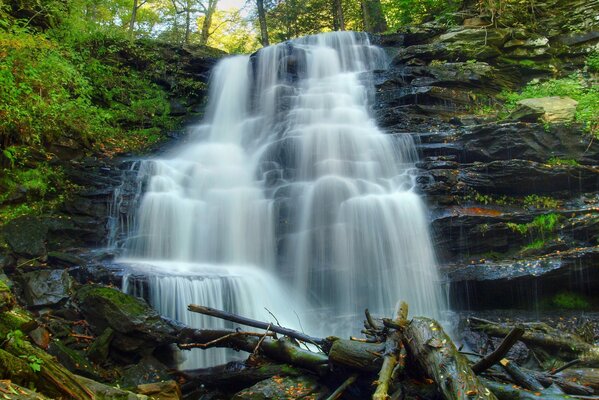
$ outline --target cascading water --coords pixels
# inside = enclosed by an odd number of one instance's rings
[[[380,131],[369,114],[373,91],[370,71],[385,68],[386,59],[382,50],[370,45],[366,35],[349,32],[339,32],[307,37],[263,49],[253,56],[237,56],[222,60],[214,70],[206,123],[195,130],[195,141],[166,158],[146,161],[141,168],[147,184],[128,243],[128,264],[149,276],[150,301],[162,313],[195,327],[217,327],[222,323],[186,312],[187,303],[198,303],[261,319],[272,319],[267,312],[272,312],[283,324],[297,327],[298,319],[315,334],[319,332],[309,315],[328,321],[327,333],[348,334],[349,322],[366,307],[382,315],[390,315],[398,299],[409,301],[413,313],[436,316],[444,307],[424,206],[413,190],[416,153],[409,135],[390,136]],[[212,364],[224,361],[223,352],[207,356],[203,352],[191,363]],[[331,320],[339,321],[332,329]]]

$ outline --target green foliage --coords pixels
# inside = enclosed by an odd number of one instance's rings
[[[527,207],[541,208],[548,209],[556,209],[559,205],[559,201],[550,197],[546,196],[541,196],[534,194],[526,196],[523,200],[523,204]]]
[[[588,56],[586,60],[586,64],[590,72],[597,73],[599,72],[599,51],[595,51]]]
[[[17,348],[26,348],[25,344],[26,338],[25,334],[20,330],[14,330],[9,332],[6,336],[6,340],[8,341],[12,340],[14,344]],[[37,355],[29,354],[27,355],[21,355],[20,358],[24,359],[32,370],[32,371],[36,372],[40,372],[43,360],[36,356]]]
[[[551,158],[547,160],[547,164],[551,165],[552,166],[578,166],[580,165],[576,160],[572,159],[565,159],[557,157],[551,157]]]
[[[394,31],[403,26],[413,24],[417,24],[435,19],[451,24],[455,22],[452,15],[459,9],[461,2],[456,0],[445,1],[439,0],[381,0],[383,9],[388,25],[390,31]]]
[[[536,239],[538,240],[535,240],[531,243],[523,247],[522,250],[526,251],[527,250],[538,250],[542,249],[545,245],[546,244],[545,240],[541,239]]]
[[[511,223],[507,223],[508,228],[522,235],[529,233],[539,234],[543,236],[556,230],[559,219],[559,215],[555,213],[549,213],[551,214],[546,214],[535,217],[532,222],[524,224]]]
[[[590,306],[589,302],[584,297],[579,294],[572,292],[562,292],[555,295],[552,299],[552,304],[556,307],[564,309],[588,309]]]
[[[576,113],[576,120],[583,125],[586,131],[597,136],[599,127],[599,86],[588,80],[580,74],[573,74],[567,77],[559,79],[553,79],[542,82],[535,80],[528,83],[519,93],[505,91],[499,96],[505,100],[504,109],[501,114],[506,117],[516,106],[518,101],[530,98],[538,98],[552,96],[565,96],[570,97],[578,102]]]

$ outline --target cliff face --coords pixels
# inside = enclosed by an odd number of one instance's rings
[[[421,154],[417,181],[430,206],[434,240],[442,268],[446,273],[456,308],[481,308],[527,306],[552,299],[559,292],[570,291],[589,297],[597,296],[593,288],[599,281],[597,239],[599,172],[599,147],[590,129],[575,121],[573,110],[563,119],[543,109],[506,110],[503,104],[507,93],[520,91],[532,80],[546,81],[574,75],[584,85],[597,85],[597,75],[584,61],[599,47],[599,22],[595,16],[599,3],[553,1],[536,4],[536,23],[526,28],[516,24],[509,26],[478,15],[465,18],[461,26],[447,28],[432,23],[406,28],[397,34],[382,36],[378,40],[393,58],[390,70],[376,74],[377,98],[375,107],[379,123],[394,135],[412,135]],[[569,113],[564,98],[553,97],[543,100],[554,111]],[[597,103],[591,108],[596,125]]]

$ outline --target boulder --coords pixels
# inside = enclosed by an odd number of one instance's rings
[[[44,258],[46,254],[46,238],[48,231],[47,227],[41,223],[40,217],[24,216],[15,219],[7,223],[3,228],[3,232],[5,239],[12,251],[22,257],[29,258]]]
[[[441,35],[438,40],[441,42],[449,43],[466,44],[469,46],[485,46],[489,45],[494,46],[500,46],[505,43],[508,33],[506,30],[500,29],[487,29],[483,28],[473,29],[463,29],[459,27],[451,31]]]
[[[108,359],[110,346],[112,339],[114,335],[114,330],[110,328],[106,328],[102,334],[96,338],[94,342],[90,346],[87,352],[89,359],[95,362],[100,363],[104,363]]]
[[[39,270],[21,274],[21,282],[23,286],[24,297],[28,305],[33,307],[50,306],[55,305],[67,300],[71,294],[73,282],[72,279],[66,270],[58,269],[54,270]]]
[[[549,97],[524,99],[517,102],[517,108],[510,114],[509,119],[516,120],[534,122],[541,118],[546,122],[568,122],[574,119],[578,102],[568,97],[553,96]]]
[[[119,381],[120,386],[130,388],[138,387],[140,385],[144,385],[171,379],[168,367],[166,366],[155,358],[150,356],[145,356],[136,364],[128,367],[123,370],[121,379]]]
[[[48,349],[51,339],[49,330],[44,327],[40,326],[33,330],[28,334],[31,340],[39,347],[45,350]]]
[[[276,376],[260,382],[235,394],[231,400],[275,400],[325,398],[327,389],[318,384],[317,380],[313,377],[309,376],[293,377],[282,377]]]
[[[84,377],[75,375],[76,379],[93,393],[97,399],[106,400],[148,400],[148,397],[142,394],[137,394],[101,383]]]
[[[150,354],[157,346],[175,342],[176,329],[172,324],[161,317],[142,299],[124,293],[117,289],[99,285],[85,285],[78,290],[75,296],[75,300],[78,304],[85,317],[90,323],[97,335],[103,333],[106,328],[114,329],[115,333],[111,346],[124,352]]]
[[[152,399],[159,400],[179,400],[182,398],[182,394],[178,384],[172,380],[167,381],[150,383],[146,384],[138,385],[136,389],[137,393],[148,396]]]

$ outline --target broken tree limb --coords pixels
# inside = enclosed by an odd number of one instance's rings
[[[490,367],[500,361],[520,338],[524,333],[524,329],[520,327],[514,327],[510,332],[503,340],[499,346],[492,352],[477,362],[472,366],[472,369],[477,375],[488,369]]]
[[[356,380],[358,376],[358,374],[353,374],[340,385],[326,400],[335,400],[340,399],[347,388],[353,384]]]
[[[385,350],[383,364],[379,372],[377,383],[377,387],[372,398],[374,400],[386,400],[388,396],[388,393],[392,380],[393,373],[399,359],[399,351],[402,345],[401,340],[402,331],[394,329],[388,335],[385,344]],[[393,322],[398,326],[403,327],[407,325],[408,306],[406,302],[402,302],[398,311],[396,318]]]
[[[189,311],[206,315],[236,323],[261,329],[268,330],[309,343],[318,345],[322,345],[326,343],[326,339],[309,336],[301,332],[295,330],[274,325],[271,323],[259,321],[244,317],[224,311],[204,306],[191,304],[187,307]]]
[[[470,399],[474,396],[478,399],[496,399],[495,395],[485,387],[471,369],[468,361],[457,349],[449,337],[444,331],[437,321],[427,318],[419,317],[413,319],[406,329],[402,339],[409,357],[409,362],[415,363],[426,375],[433,379],[444,398],[450,400],[463,400]]]
[[[542,384],[536,379],[531,375],[526,373],[521,369],[514,363],[509,360],[504,358],[499,362],[503,368],[518,385],[526,389],[536,392],[541,392],[544,388]]]
[[[599,391],[599,369],[593,368],[582,368],[572,369],[573,368],[562,371],[555,375],[557,377],[571,382],[575,382],[584,386],[589,387],[595,390],[595,391]]]

